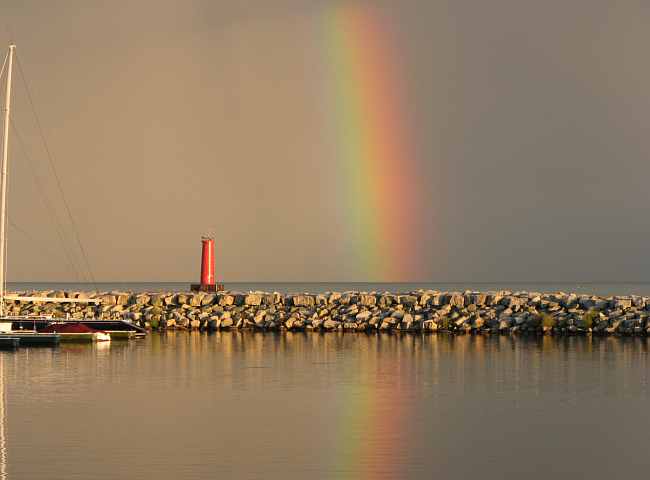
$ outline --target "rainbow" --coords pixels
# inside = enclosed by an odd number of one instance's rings
[[[323,456],[327,460],[328,478],[385,479],[407,478],[410,462],[410,452],[408,445],[413,438],[412,419],[408,412],[414,406],[399,381],[410,372],[400,370],[410,368],[399,361],[404,344],[404,337],[381,336],[360,338],[357,346],[360,350],[349,363],[344,363],[344,368],[361,376],[344,385],[337,386],[333,403],[338,411],[335,434],[330,440],[332,444],[330,455]],[[386,350],[391,352],[386,356]]]
[[[406,91],[398,62],[399,54],[389,20],[371,6],[340,6],[325,13],[326,34],[325,53],[327,68],[326,94],[328,123],[335,149],[337,180],[342,191],[336,192],[347,235],[346,252],[356,270],[353,274],[364,276],[363,280],[386,281],[401,281],[421,279],[421,242],[418,235],[418,217],[420,184],[413,144],[409,134],[411,130],[402,95]]]

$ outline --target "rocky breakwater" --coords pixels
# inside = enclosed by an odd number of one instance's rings
[[[500,292],[445,292],[420,290],[406,293],[333,292],[321,294],[288,294],[257,292],[246,293],[222,292],[215,294],[192,293],[70,292],[20,292],[19,295],[81,299],[90,298],[101,300],[99,304],[8,301],[9,313],[16,315],[51,315],[55,317],[78,319],[82,318],[123,319],[153,330],[178,329],[218,330],[223,329],[252,329],[261,331],[292,330],[376,332],[446,332],[456,334],[547,334],[560,335],[593,334],[650,335],[650,298],[638,296],[619,296],[603,297],[568,293]]]

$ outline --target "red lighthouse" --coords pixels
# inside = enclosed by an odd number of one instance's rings
[[[202,243],[201,270],[200,284],[191,284],[191,290],[194,291],[213,292],[219,290],[223,290],[223,285],[217,285],[215,281],[214,238],[205,236],[201,238]]]
[[[214,239],[209,237],[202,237],[202,249],[201,272],[201,286],[215,286],[214,267]]]

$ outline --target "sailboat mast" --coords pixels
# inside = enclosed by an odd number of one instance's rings
[[[3,154],[2,160],[0,186],[0,316],[5,315],[5,304],[4,306],[6,279],[5,278],[5,260],[6,238],[6,206],[7,184],[7,173],[9,138],[12,75],[13,59],[15,45],[10,45],[8,56],[6,86],[4,107],[3,111],[4,115]]]

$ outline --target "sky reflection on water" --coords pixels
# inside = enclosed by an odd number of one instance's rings
[[[524,474],[529,478],[584,476],[601,479],[621,472],[617,458],[627,458],[625,470],[648,467],[645,452],[648,427],[648,340],[644,338],[527,338],[503,336],[394,335],[225,332],[213,334],[170,332],[142,340],[91,346],[81,345],[0,353],[6,399],[7,478],[158,478],[307,478],[466,478],[479,473],[483,478],[501,478]],[[594,452],[608,452],[595,460]]]

